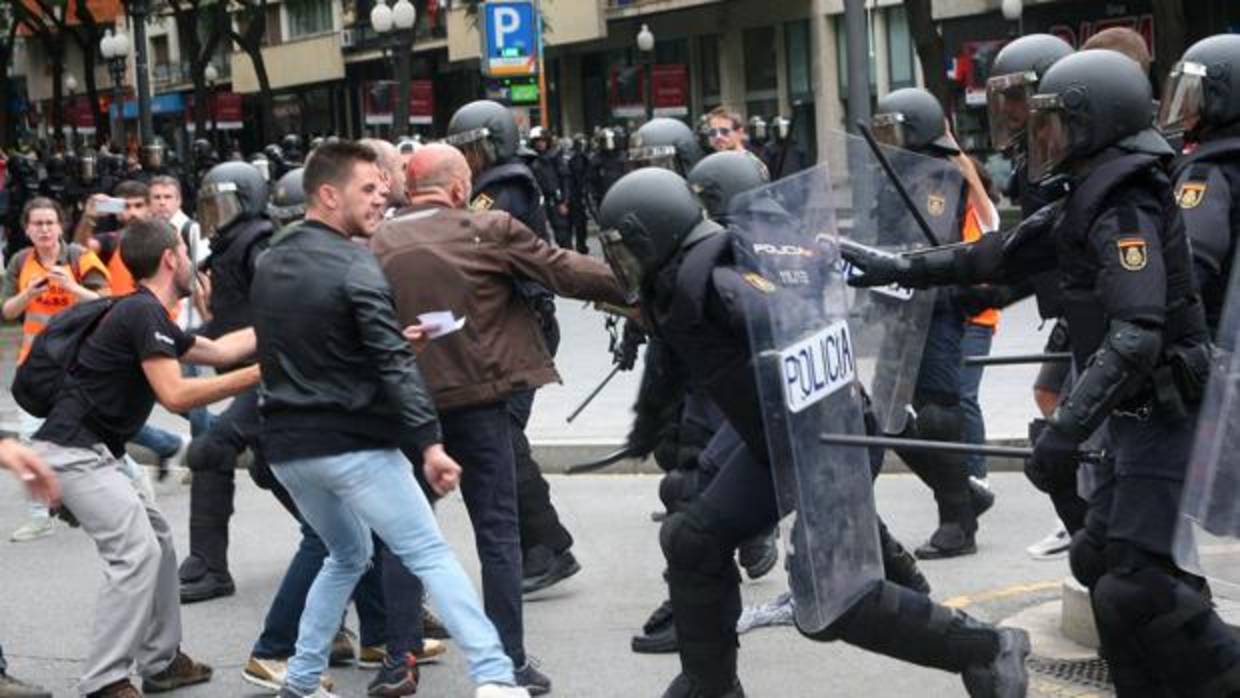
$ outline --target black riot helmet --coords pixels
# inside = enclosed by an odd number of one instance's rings
[[[946,131],[945,113],[937,98],[923,88],[903,88],[892,92],[879,99],[872,121],[874,137],[881,143],[899,148],[938,155],[959,153],[958,149]]]
[[[691,188],[702,202],[708,214],[712,219],[726,224],[730,204],[735,196],[767,184],[770,180],[768,168],[759,158],[746,150],[717,152],[705,157],[690,171],[687,180]]]
[[[284,158],[284,153],[281,147],[276,144],[272,143],[264,146],[263,153],[269,162],[276,163],[283,162]]]
[[[304,218],[307,202],[307,198],[304,190],[303,181],[304,167],[297,167],[284,174],[276,183],[268,210],[270,216],[282,226]]]
[[[280,144],[286,161],[300,163],[303,157],[302,140],[301,136],[293,132],[282,137]]]
[[[82,153],[78,160],[78,166],[77,175],[79,182],[86,183],[90,183],[94,182],[98,174],[98,161],[96,152],[92,150],[87,150]]]
[[[628,139],[627,131],[621,126],[612,126],[600,128],[595,135],[596,143],[596,147],[599,151],[611,153],[627,151]]]
[[[1203,131],[1225,127],[1240,121],[1240,34],[1221,34],[1204,39],[1192,45],[1174,67],[1165,85],[1159,113],[1159,126],[1165,133],[1174,134],[1185,133],[1194,138],[1200,136]]]
[[[684,176],[702,159],[703,151],[693,131],[681,121],[669,118],[655,118],[644,124],[630,137],[627,161],[631,170],[651,166],[672,170]]]
[[[494,165],[510,159],[516,155],[520,142],[520,134],[513,114],[507,107],[490,100],[477,100],[460,107],[450,119],[445,142],[458,148],[464,153],[475,175]]]
[[[1028,102],[1045,72],[1057,61],[1073,53],[1073,47],[1059,37],[1049,34],[1032,34],[1015,39],[1007,44],[998,52],[992,64],[987,82],[987,101],[991,143],[996,150],[1005,150],[1021,144],[1028,118]]]
[[[1028,132],[1028,179],[1032,182],[1040,182],[1058,174],[1070,174],[1073,166],[1109,147],[1115,146],[1131,152],[1171,155],[1174,151],[1153,127],[1154,110],[1149,81],[1136,62],[1117,52],[1108,50],[1087,50],[1066,57],[1055,63],[1042,78],[1037,93],[1031,98]]]
[[[156,138],[152,142],[142,145],[139,151],[139,162],[144,170],[151,172],[159,172],[163,166],[166,151],[166,147],[161,139]]]
[[[212,167],[203,178],[197,194],[196,218],[204,236],[211,236],[238,220],[257,217],[266,211],[268,199],[268,185],[262,174],[251,164],[241,161],[228,161]]]
[[[679,248],[723,229],[708,219],[702,205],[685,180],[676,173],[663,168],[648,167],[625,174],[611,186],[600,205],[598,217],[604,254],[618,281],[633,303],[638,299],[645,281],[670,260]]]

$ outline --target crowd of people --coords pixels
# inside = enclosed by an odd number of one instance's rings
[[[1035,294],[1042,317],[1058,323],[1047,351],[1070,350],[1074,361],[1048,363],[1038,380],[1027,478],[1049,497],[1063,528],[1029,552],[1069,555],[1073,573],[1090,591],[1102,645],[1119,696],[1200,696],[1240,693],[1240,648],[1211,606],[1206,579],[1180,566],[1171,543],[1213,343],[1230,346],[1219,331],[1231,274],[1240,132],[1240,37],[1214,36],[1191,47],[1173,71],[1156,111],[1144,41],[1128,30],[1106,30],[1078,52],[1049,34],[1018,37],[996,55],[987,92],[993,141],[1016,165],[1005,193],[1021,207],[1022,223],[1001,232],[995,183],[957,144],[941,103],[923,88],[899,89],[879,99],[870,127],[880,143],[919,156],[906,162],[909,188],[953,244],[902,255],[833,241],[807,226],[795,195],[761,195],[770,183],[814,176],[786,118],[748,120],[724,106],[706,114],[697,129],[665,117],[558,142],[539,126],[523,138],[509,109],[486,99],[459,108],[441,142],[323,139],[307,148],[293,135],[254,158],[218,161],[208,143],[195,144],[194,174],[179,172],[159,142],[145,146],[134,164],[106,154],[9,157],[3,318],[22,325],[14,396],[23,413],[21,440],[0,440],[0,463],[28,486],[32,516],[11,537],[21,543],[56,534],[58,516],[89,535],[106,570],[78,690],[83,697],[126,698],[209,682],[213,669],[186,654],[180,606],[236,594],[228,549],[239,465],[299,523],[301,537],[241,674],[247,682],[284,698],[333,697],[329,666],[346,661],[374,669],[369,696],[414,695],[421,663],[443,654],[449,636],[465,658],[479,698],[540,695],[553,690],[525,638],[522,597],[560,583],[582,569],[525,432],[539,387],[558,380],[556,296],[592,301],[625,318],[627,335],[646,339],[644,373],[623,455],[658,461],[667,597],[632,640],[635,653],[678,652],[681,668],[663,698],[741,698],[737,635],[755,623],[789,622],[814,641],[838,640],[910,663],[958,673],[974,698],[1024,696],[1029,636],[935,603],[917,561],[976,554],[977,519],[994,505],[983,458],[934,448],[934,442],[984,442],[979,370],[962,360],[988,353],[1001,308]],[[896,452],[933,493],[940,525],[911,553],[891,535],[874,508],[870,484],[882,468],[883,448],[862,451],[869,466],[834,484],[857,490],[852,584],[805,548],[815,500],[772,472],[773,462],[807,458],[786,443],[793,413],[832,418],[815,402],[768,413],[767,363],[757,360],[776,309],[795,306],[830,284],[841,254],[856,270],[851,286],[950,287],[925,308],[925,335],[898,429],[889,432],[868,395],[841,406],[868,435],[904,437]],[[190,487],[189,550],[180,557],[145,470],[126,453],[129,442],[153,451],[160,480],[183,457]],[[758,579],[778,564],[779,521],[798,510],[786,563],[793,588],[768,606],[743,614],[738,567]],[[460,489],[482,569],[479,594],[438,528],[433,504]],[[913,226],[893,191],[878,191],[873,212],[883,231]],[[190,440],[147,423],[155,404],[186,418]],[[47,692],[8,676],[0,654],[0,696],[46,697]],[[813,325],[835,316],[820,292],[802,315]],[[341,624],[350,601],[356,607],[360,638]],[[1082,448],[1106,454],[1082,467]]]

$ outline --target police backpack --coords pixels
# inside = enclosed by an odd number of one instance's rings
[[[77,303],[52,317],[42,332],[35,337],[25,361],[17,369],[11,388],[12,395],[21,409],[35,417],[46,418],[65,386],[66,377],[74,370],[81,346],[116,300],[110,296]]]

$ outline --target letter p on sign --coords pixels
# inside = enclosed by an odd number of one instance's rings
[[[500,7],[495,10],[495,35],[496,47],[501,49],[506,46],[507,41],[506,38],[520,29],[521,19],[520,14],[515,8],[507,7]]]

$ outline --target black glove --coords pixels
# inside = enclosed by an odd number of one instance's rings
[[[966,317],[971,317],[991,308],[1001,308],[1007,305],[1010,296],[1008,286],[980,285],[954,287],[953,297],[957,305]]]
[[[858,273],[849,273],[847,283],[852,286],[863,287],[885,286],[894,283],[904,283],[913,271],[913,264],[909,257],[893,254],[846,240],[840,240],[840,254]]]
[[[1078,442],[1066,435],[1052,423],[1042,419],[1035,419],[1029,425],[1030,442],[1033,446],[1033,454],[1025,463],[1024,471],[1030,482],[1039,490],[1048,493],[1075,487],[1077,470],[1080,457]]]

